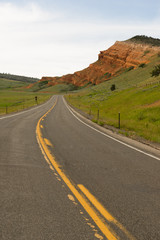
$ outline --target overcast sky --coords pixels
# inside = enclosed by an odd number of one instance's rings
[[[108,49],[117,40],[122,41],[139,34],[160,38],[160,1],[158,0],[107,0],[38,0],[32,1],[16,0],[0,1],[0,72],[22,75],[41,78],[43,76],[59,76],[77,71],[87,67],[91,63],[97,60],[99,51]]]

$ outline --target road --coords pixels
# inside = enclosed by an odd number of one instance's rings
[[[49,102],[37,107],[21,113],[0,117],[0,211],[0,239],[5,240],[26,240],[30,239],[39,240],[87,239],[106,239],[110,240],[119,239],[160,240],[160,158],[157,151],[154,155],[141,146],[137,147],[116,139],[83,118],[69,108],[61,96],[55,96]]]

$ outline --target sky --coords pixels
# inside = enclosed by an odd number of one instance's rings
[[[99,52],[107,49],[117,41],[124,41],[136,35],[145,35],[157,38],[160,38],[160,1],[158,0],[106,0],[35,0],[31,1],[17,0],[0,0],[0,73],[7,73],[40,78],[43,76],[59,76],[81,70],[89,66],[90,63],[97,61]]]

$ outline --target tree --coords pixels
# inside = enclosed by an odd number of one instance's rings
[[[147,65],[145,63],[141,63],[139,66],[139,68],[143,68]]]
[[[116,88],[115,84],[112,84],[111,89],[110,87],[111,91],[114,91]]]
[[[160,63],[158,66],[157,64],[153,70],[152,69],[151,76],[154,77],[152,76],[156,77],[160,75]]]

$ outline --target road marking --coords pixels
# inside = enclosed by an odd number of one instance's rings
[[[68,194],[69,201],[70,200],[73,202],[75,202],[75,198],[70,194]]]
[[[101,240],[103,240],[103,237],[97,233],[95,233],[95,237],[96,237]]]
[[[42,151],[43,149],[42,153],[44,152],[51,164],[69,188],[73,194],[81,204],[86,211],[90,216],[102,232],[107,238],[109,240],[117,240],[118,238],[113,231],[109,229],[109,228],[106,223],[105,225],[94,209],[89,203],[80,193],[62,170],[60,166],[56,161],[54,157],[50,152],[42,136],[40,125],[41,125],[41,121],[43,118],[45,116],[54,108],[57,102],[56,100],[56,102],[50,110],[44,115],[40,118],[37,124],[36,131],[37,139],[41,149]]]
[[[47,139],[45,137],[44,140],[46,144],[47,145],[53,147],[52,143]]]
[[[50,169],[53,171],[54,171],[54,168],[50,165]],[[49,163],[50,164],[50,163]]]
[[[136,151],[148,156],[157,160],[160,161],[160,158],[153,155],[145,152],[137,148],[132,146],[117,139],[109,135],[104,133],[101,131],[95,128],[84,122],[73,113],[74,112],[72,111],[77,112],[74,110],[69,106],[68,105],[65,100],[63,96],[63,100],[65,105],[72,115],[80,122],[90,128],[103,135],[123,145]]]
[[[78,185],[78,186],[83,193],[96,208],[106,220],[113,223],[122,231],[123,231],[128,238],[128,239],[132,240],[136,239],[119,223],[104,207],[105,206],[102,206],[100,202],[90,193],[88,189],[87,189],[81,184]]]
[[[40,143],[38,136],[36,134],[37,141],[41,150],[42,153],[47,163],[49,164],[50,168],[51,168],[50,162],[49,161]]]
[[[46,102],[45,103],[40,105],[41,106],[33,107],[32,109],[21,111],[23,112],[16,113],[8,116],[0,117],[0,120],[13,117],[23,114],[24,114],[28,112],[32,111],[41,107],[45,105],[49,102],[54,98],[54,97],[55,96],[51,97],[51,99]]]

